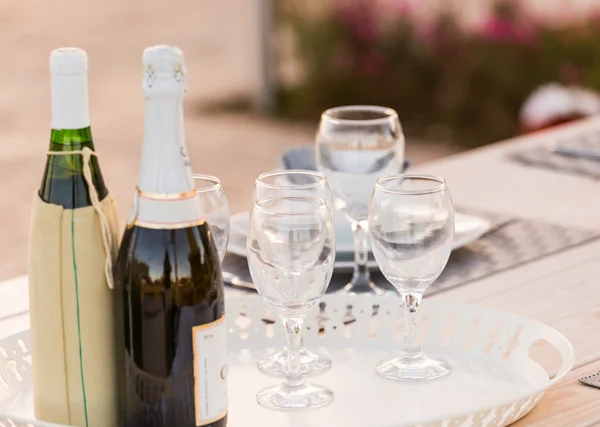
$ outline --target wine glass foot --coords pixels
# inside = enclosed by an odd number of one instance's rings
[[[401,357],[383,361],[377,365],[376,369],[377,373],[383,377],[394,380],[430,380],[440,378],[449,374],[451,371],[450,367],[445,361],[432,359],[426,356],[418,358],[407,358]]]
[[[314,409],[323,407],[333,402],[334,398],[333,392],[328,388],[318,385],[303,383],[301,385],[295,386],[290,386],[283,384],[266,388],[258,392],[256,397],[258,404],[268,409],[283,411],[290,411],[308,409]]]
[[[316,376],[324,373],[331,369],[332,363],[331,359],[325,356],[308,350],[304,348],[299,353],[300,366],[303,376]],[[265,374],[276,377],[284,377],[287,371],[286,364],[287,350],[284,349],[274,354],[269,355],[258,362],[257,364],[259,371]]]

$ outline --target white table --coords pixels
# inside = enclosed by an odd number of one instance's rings
[[[588,426],[600,423],[600,390],[578,384],[577,378],[600,368],[600,239],[516,268],[437,295],[433,298],[480,304],[514,312],[543,322],[565,334],[574,346],[577,362],[570,376],[546,395],[538,407],[516,425],[521,426]],[[515,150],[547,143],[556,136],[568,138],[572,134],[600,128],[600,118],[595,118],[547,132],[512,140],[475,150],[426,165],[418,171],[444,176],[447,180],[455,204],[488,210],[497,210],[523,218],[537,218],[558,224],[600,229],[600,182],[592,179],[519,164],[508,158],[507,154]]]
[[[555,328],[567,336],[575,348],[577,361],[573,372],[545,396],[535,411],[514,425],[523,426],[590,426],[600,422],[600,390],[578,384],[577,378],[600,368],[600,239],[588,243],[502,273],[497,274],[439,294],[432,298],[479,304],[511,311],[543,322]],[[512,150],[543,144],[556,135],[565,137],[589,129],[600,129],[600,118],[585,121],[540,134],[515,139],[454,156],[415,169],[415,171],[443,176],[447,179],[455,204],[488,210],[496,210],[522,218],[538,218],[559,224],[600,229],[600,182],[587,178],[521,165],[506,157]],[[26,276],[0,283],[0,311],[4,320],[0,324],[0,338],[28,327],[28,300]]]

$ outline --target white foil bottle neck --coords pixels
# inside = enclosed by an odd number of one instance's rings
[[[89,111],[87,65],[87,56],[84,50],[76,48],[61,48],[53,51],[50,56],[51,86],[51,127],[58,130],[69,129],[81,129],[90,126]]]

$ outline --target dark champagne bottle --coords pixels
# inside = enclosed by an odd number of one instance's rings
[[[55,50],[51,59],[51,87],[52,95],[50,152],[81,151],[85,146],[94,152],[94,146],[90,127],[87,82],[87,55],[79,48],[64,48]],[[89,190],[83,175],[83,157],[79,154],[71,155],[48,155],[45,170],[39,193],[44,202],[60,205],[67,209],[75,209],[91,205]],[[99,200],[103,200],[108,192],[103,179],[97,158],[93,156],[91,160],[92,181],[98,193]]]
[[[183,129],[183,97],[186,87],[186,74],[181,50],[166,46],[155,46],[144,51],[144,89],[146,100],[144,144],[138,186],[129,223],[122,239],[116,267],[115,282],[122,289],[125,338],[126,372],[126,427],[189,427],[198,426],[225,427],[227,422],[227,396],[226,333],[224,321],[224,291],[218,254],[207,223],[203,220],[190,169]]]

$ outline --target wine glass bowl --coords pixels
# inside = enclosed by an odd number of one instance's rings
[[[280,197],[271,199],[263,199],[256,203],[251,217],[251,231],[248,238],[248,247],[251,254],[250,258],[258,257],[262,264],[250,263],[252,275],[257,276],[256,287],[258,292],[278,308],[309,305],[305,310],[311,309],[325,291],[331,275],[329,261],[335,257],[331,252],[333,231],[328,229],[332,223],[323,220],[322,216],[330,213],[320,199],[297,197]],[[252,267],[261,266],[252,272]],[[302,283],[297,282],[301,276]],[[316,213],[310,213],[318,209]]]
[[[253,197],[255,202],[259,200],[273,197],[290,196],[297,196],[318,197],[323,199],[328,205],[330,210],[333,212],[333,204],[330,187],[324,174],[316,171],[295,169],[282,171],[267,172],[260,175],[256,178]]]
[[[195,174],[193,177],[201,211],[204,215],[210,227],[211,233],[218,251],[220,261],[223,262],[227,249],[230,232],[230,210],[227,197],[220,181],[217,177],[208,175]]]
[[[399,292],[406,307],[405,338],[404,347],[399,357],[382,362],[377,368],[377,372],[382,376],[393,379],[412,379],[421,380],[438,378],[449,373],[450,369],[446,363],[428,358],[420,349],[418,339],[416,314],[424,292],[439,276],[447,264],[452,248],[454,232],[454,211],[450,194],[446,184],[442,178],[426,175],[395,175],[378,180],[372,196],[369,214],[370,237],[374,256],[382,273]]]
[[[316,157],[317,169],[326,176],[332,191],[332,199],[336,209],[344,213],[350,222],[354,234],[355,254],[355,266],[353,278],[344,291],[352,293],[362,292],[380,294],[385,293],[371,281],[368,266],[369,243],[367,219],[371,194],[376,180],[381,177],[402,172],[404,161],[404,138],[398,116],[393,109],[375,106],[347,106],[329,109],[322,114],[316,137]]]
[[[325,291],[331,277],[335,255],[335,240],[333,220],[326,202],[322,199],[314,197],[296,197],[284,196],[260,200],[255,203],[250,218],[250,228],[247,241],[248,261],[251,275],[258,292],[268,305],[278,313],[286,331],[286,367],[282,384],[261,390],[257,395],[258,403],[267,408],[281,410],[316,408],[329,404],[333,399],[333,392],[327,388],[305,382],[300,358],[302,321],[308,312],[316,305]]]
[[[329,109],[323,113],[316,138],[317,150],[316,150],[318,170],[324,173],[332,189],[333,197],[336,209],[343,211],[351,221],[362,221],[367,219],[370,197],[376,180],[381,177],[401,172],[404,160],[404,138],[397,114],[393,109],[374,106],[348,106]]]

